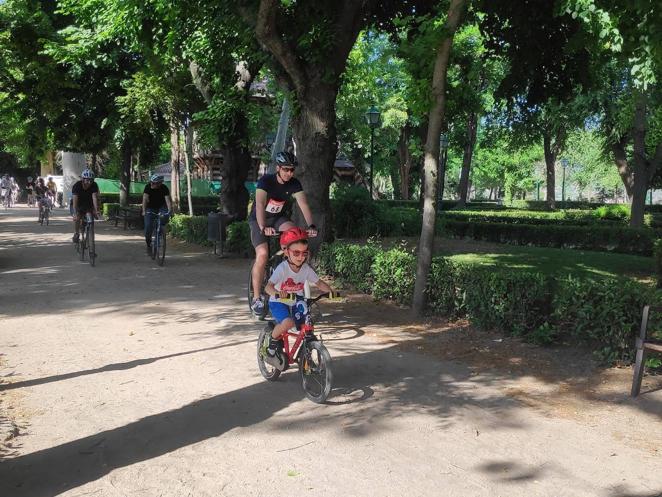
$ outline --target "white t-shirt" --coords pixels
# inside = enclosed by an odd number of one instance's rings
[[[319,281],[319,277],[311,267],[305,262],[298,272],[294,272],[290,267],[287,261],[284,261],[276,267],[268,281],[272,283],[277,291],[284,290],[289,293],[295,293],[300,296],[304,296],[304,284],[307,280],[310,283],[315,284]],[[276,301],[277,297],[271,296],[269,301]]]

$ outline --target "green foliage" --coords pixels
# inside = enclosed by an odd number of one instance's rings
[[[348,186],[342,185],[335,190],[332,202],[332,208],[334,215],[334,225],[336,237],[365,237],[378,234],[379,228],[378,207],[370,197],[369,192],[364,188],[353,186]]]
[[[413,296],[414,285],[416,276],[416,258],[412,253],[403,248],[394,248],[385,252],[381,251],[377,253],[371,268],[371,274],[373,278],[373,293],[376,298],[389,298],[401,304],[410,304]]]
[[[630,215],[630,207],[626,205],[620,204],[613,204],[609,205],[604,205],[597,208],[593,213],[596,218],[603,220],[613,220],[618,221],[625,222],[629,221]]]
[[[623,226],[564,226],[521,224],[508,224],[493,222],[472,222],[441,219],[437,226],[439,232],[451,236],[461,238],[465,237],[497,243],[506,243],[516,245],[532,245],[542,247],[549,247],[616,252],[629,254],[651,256],[653,247],[653,242],[656,237],[654,230],[646,228],[631,228]]]
[[[326,244],[322,246],[318,255],[318,266],[320,270],[341,280],[349,284],[363,292],[370,293],[373,285],[371,273],[371,268],[376,255],[380,250],[378,246],[369,241],[366,245],[346,244]]]
[[[107,220],[114,217],[118,215],[119,211],[120,205],[119,203],[103,203],[102,207],[102,211],[103,217]]]
[[[225,247],[229,252],[247,254],[251,254],[252,250],[252,246],[250,236],[250,228],[248,222],[244,221],[239,222],[234,222],[227,227],[227,238],[225,243]]]
[[[553,312],[550,318],[560,336],[579,339],[592,342],[597,345],[596,354],[607,363],[613,363],[617,361],[631,361],[634,353],[634,338],[638,331],[643,306],[655,300],[650,290],[630,281],[598,280],[598,281],[567,278],[559,282],[552,301]]]
[[[653,304],[659,300],[649,288],[634,282],[610,278],[594,280],[568,277],[560,279],[535,272],[516,272],[482,267],[471,264],[458,264],[442,257],[435,257],[432,263],[427,286],[428,308],[431,313],[453,317],[468,317],[472,324],[481,328],[501,330],[541,345],[570,341],[583,341],[595,346],[596,355],[606,362],[631,361],[634,350],[634,338],[638,330],[643,304]],[[373,244],[363,245],[336,243],[322,247],[319,270],[348,282],[353,281],[359,282],[361,291],[371,291],[376,298],[390,298],[402,304],[409,304],[413,294],[416,260],[413,254],[401,248],[384,251]]]
[[[207,216],[192,216],[177,214],[170,219],[170,235],[183,240],[189,243],[193,243],[206,246],[212,245],[207,239]]]

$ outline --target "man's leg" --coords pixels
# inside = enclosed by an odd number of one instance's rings
[[[144,220],[144,230],[145,240],[148,250],[151,246],[152,225],[154,214],[153,210],[147,209],[145,213]]]
[[[261,282],[263,281],[265,269],[268,258],[268,244],[265,242],[255,247],[255,262],[252,269],[253,298],[256,299],[260,298],[260,292]]]

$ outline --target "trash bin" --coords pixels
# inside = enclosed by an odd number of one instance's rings
[[[207,233],[207,237],[208,241],[217,242],[221,240],[221,231],[220,220],[222,216],[218,213],[208,213]]]
[[[218,242],[220,242],[220,255],[223,255],[223,242],[227,239],[226,226],[226,217],[222,214],[213,212],[208,214],[208,232],[207,237],[208,241],[214,242],[214,252],[216,255]]]

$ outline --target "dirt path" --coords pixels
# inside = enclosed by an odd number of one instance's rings
[[[328,405],[317,406],[304,399],[295,371],[273,384],[262,380],[255,363],[255,341],[260,325],[248,317],[243,299],[248,259],[221,259],[181,244],[171,244],[165,268],[158,268],[145,255],[140,234],[99,224],[97,240],[99,256],[96,269],[76,260],[70,240],[70,225],[60,210],[51,227],[38,227],[30,210],[21,208],[0,215],[0,434],[6,442],[0,451],[0,496],[262,496],[283,494],[336,496],[553,496],[650,497],[662,495],[662,390],[652,391],[633,401],[627,397],[629,371],[612,370],[599,374],[565,351],[542,351],[496,335],[480,334],[457,323],[410,323],[404,310],[357,296],[341,306],[326,306],[322,330],[334,360],[335,388]]]

